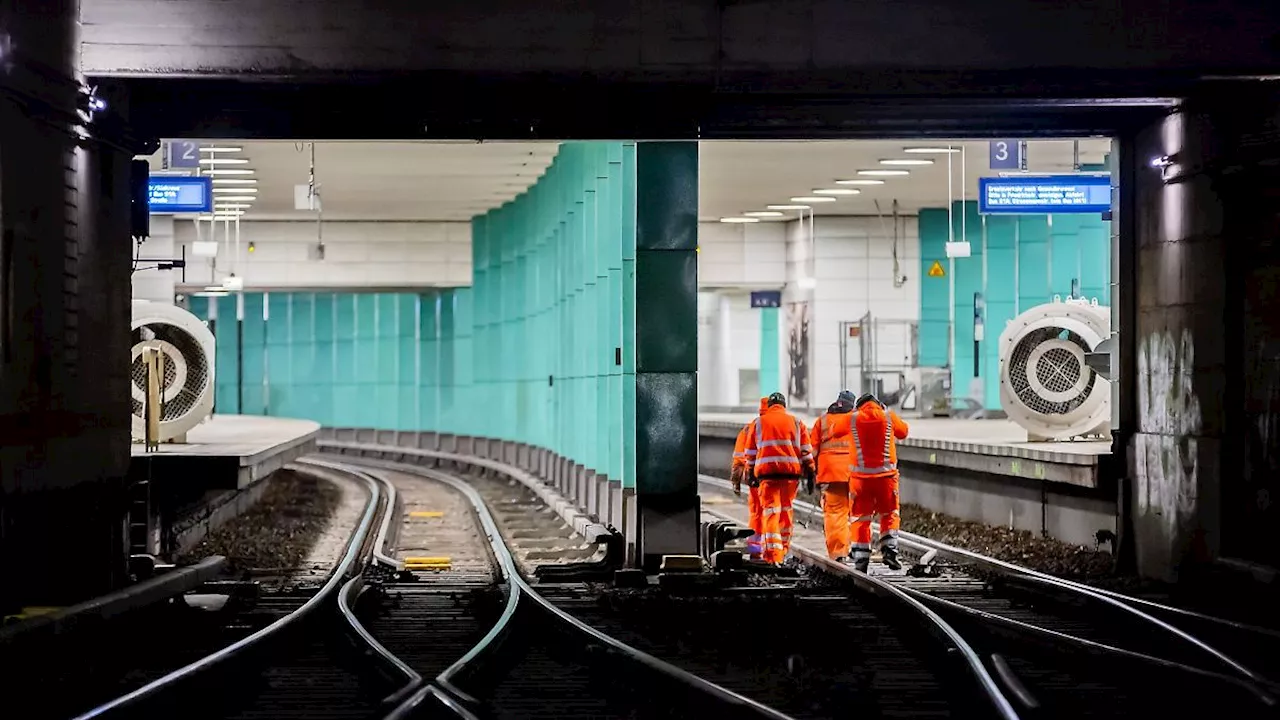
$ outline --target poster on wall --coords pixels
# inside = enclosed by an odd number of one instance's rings
[[[809,350],[810,332],[811,304],[807,301],[786,303],[786,318],[789,336],[788,349],[789,362],[788,403],[789,407],[805,407],[809,406],[810,354]]]

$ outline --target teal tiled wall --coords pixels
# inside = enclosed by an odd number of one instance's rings
[[[948,239],[948,211],[944,208],[922,209],[918,217],[921,249],[921,314],[919,340],[920,365],[946,366],[948,358],[949,327],[948,314],[951,301],[951,279],[928,276],[935,261],[955,276],[955,364],[952,370],[954,394],[967,395],[974,372],[974,292],[982,292],[985,299],[985,336],[979,352],[979,375],[983,382],[984,407],[998,410],[998,338],[1009,320],[1028,308],[1071,295],[1074,285],[1078,293],[1103,305],[1110,304],[1110,223],[1094,215],[980,216],[975,202],[953,203],[950,227],[957,241],[967,238],[971,245],[971,257],[954,259],[954,271],[946,258],[945,245]]]

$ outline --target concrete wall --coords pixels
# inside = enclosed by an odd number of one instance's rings
[[[173,304],[176,284],[181,277],[181,271],[153,269],[136,269],[132,274],[132,299]],[[178,258],[181,254],[178,243],[175,242],[175,221],[172,216],[153,216],[150,221],[150,236],[135,248],[135,258]],[[198,266],[199,260],[191,261],[190,256],[191,249],[187,247],[188,259],[192,266],[188,270],[188,278],[193,280],[198,279],[194,269]],[[136,268],[153,268],[156,262],[136,262]]]
[[[786,280],[786,242],[787,224],[778,222],[763,222],[752,224],[734,224],[714,222],[703,222],[698,225],[699,238],[699,286],[705,288],[741,288],[759,290],[781,288]]]
[[[196,223],[180,219],[175,227],[176,248],[185,245],[188,259],[187,285],[197,286],[220,282],[230,271],[243,278],[247,288],[399,288],[468,286],[471,282],[471,227],[470,223],[430,222],[326,222],[320,230],[315,222],[287,222],[247,221],[240,224],[238,257],[235,250],[234,230],[231,238],[226,237],[226,224],[218,223],[211,236],[209,222],[199,224],[203,240],[216,239],[219,243],[219,256],[212,259],[192,256],[191,243],[197,239]],[[315,250],[319,237],[325,245],[324,259],[318,259]],[[248,252],[248,243],[254,242],[254,252]]]
[[[888,0],[848,3],[835,0],[801,0],[797,2],[719,3],[709,0],[635,0],[591,7],[506,0],[482,4],[448,1],[422,5],[381,0],[359,2],[286,0],[268,5],[252,0],[83,0],[85,69],[91,73],[181,73],[212,75],[310,75],[354,72],[447,70],[452,72],[543,73],[601,78],[704,80],[798,90],[819,79],[830,79],[829,87],[859,87],[858,70],[899,81],[887,68],[981,70],[1080,68],[1121,71],[1180,68],[1253,70],[1276,65],[1280,7],[1248,0],[1190,4],[1115,3],[1104,0],[1064,3],[1023,0],[994,4],[980,0],[925,0],[905,13],[900,2]]]

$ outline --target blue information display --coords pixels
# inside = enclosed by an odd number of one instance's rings
[[[776,308],[780,307],[781,301],[781,291],[752,291],[750,295],[751,308]]]
[[[1107,176],[1070,176],[1002,178],[979,178],[979,212],[983,214],[1062,214],[1105,213],[1111,210],[1111,179]]]
[[[212,210],[211,177],[156,177],[149,177],[148,198],[150,214],[208,213]]]

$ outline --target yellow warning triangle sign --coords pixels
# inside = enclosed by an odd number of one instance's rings
[[[945,271],[940,261],[935,260],[928,272],[928,277],[945,277]]]

